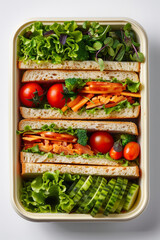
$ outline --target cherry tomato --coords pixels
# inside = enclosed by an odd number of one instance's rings
[[[104,131],[97,131],[99,132],[95,132],[91,135],[90,139],[90,143],[91,147],[94,151],[103,153],[104,154],[108,152],[109,152],[109,151],[112,147],[114,143],[113,137],[108,133]]]
[[[134,142],[129,142],[124,148],[123,154],[125,158],[125,159],[130,160],[134,160],[139,156],[140,152],[140,147],[138,143]]]
[[[109,153],[111,158],[115,159],[116,160],[120,159],[120,157],[121,159],[123,155],[123,151],[117,152],[115,151],[113,147],[112,147]]]
[[[25,106],[30,107],[34,107],[38,105],[39,103],[40,105],[40,100],[41,102],[43,98],[42,94],[43,96],[43,90],[39,84],[35,83],[28,83],[24,85],[23,85],[20,90],[19,94],[20,98],[20,100]],[[31,100],[33,101],[28,101]]]
[[[62,108],[65,104],[65,99],[61,99],[63,98],[63,84],[56,84],[52,85],[49,89],[47,93],[47,97],[48,103],[52,106],[50,107]]]

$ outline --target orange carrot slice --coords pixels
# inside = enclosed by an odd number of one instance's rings
[[[92,93],[88,94],[84,97],[86,98],[84,98],[77,104],[73,107],[72,108],[73,111],[76,112],[90,100],[88,99],[91,99],[94,95],[95,94],[90,94]]]

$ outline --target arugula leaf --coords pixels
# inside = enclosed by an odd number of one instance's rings
[[[132,56],[130,53],[130,58],[132,61],[143,62],[144,62],[144,57],[143,53],[137,52],[135,52]]]

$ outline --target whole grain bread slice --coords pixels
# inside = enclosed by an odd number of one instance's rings
[[[81,71],[63,70],[29,70],[25,71],[22,78],[22,82],[41,81],[58,81],[63,82],[68,78],[74,78],[89,79],[94,80],[98,79],[107,80],[112,80],[113,78],[117,78],[118,80],[125,81],[126,78],[128,78],[134,81],[139,81],[139,79],[138,74],[134,72],[120,71]]]
[[[99,64],[95,61],[64,61],[63,63],[59,64],[54,64],[49,61],[47,62],[43,62],[37,63],[36,61],[32,61],[30,60],[26,62],[20,61],[19,60],[18,65],[19,69],[53,69],[78,70],[100,70]],[[128,71],[132,71],[139,72],[140,70],[140,63],[138,62],[124,62],[108,61],[104,61],[104,70],[109,70]]]
[[[26,176],[26,177],[44,173],[45,172],[53,172],[58,169],[61,174],[66,173],[74,174],[91,175],[95,175],[108,176],[108,177],[112,176],[116,176],[131,177],[135,178],[139,177],[139,170],[138,166],[131,166],[125,167],[121,166],[115,167],[117,166],[93,166],[79,165],[55,164],[41,163],[43,164],[37,163],[22,163],[22,176]]]

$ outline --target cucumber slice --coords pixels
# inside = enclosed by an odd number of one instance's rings
[[[73,199],[74,203],[74,204],[72,208],[73,210],[73,208],[78,202],[81,198],[82,196],[88,189],[91,185],[93,180],[92,176],[90,176],[92,175],[88,176],[86,180],[79,190],[76,194]]]
[[[124,195],[121,200],[118,207],[117,206],[116,213],[120,213],[122,210],[123,206],[125,202],[126,197],[129,189],[131,185],[131,183],[128,183],[128,184],[125,191]]]
[[[78,180],[75,180],[67,190],[66,193],[66,194],[70,195],[69,194],[76,184],[77,184]]]
[[[123,183],[122,182],[121,190],[119,194],[118,198],[115,204],[114,209],[113,207],[111,211],[113,214],[116,210],[120,202],[123,197],[124,194],[127,187],[128,181],[127,179],[122,179]]]
[[[85,208],[88,203],[93,197],[95,193],[96,192],[99,185],[102,180],[102,177],[99,176],[96,181],[94,186],[92,183],[92,187],[91,185],[90,190],[91,190],[89,194],[85,199],[83,202],[83,204],[82,202],[79,208],[78,208],[76,212],[79,213],[83,213],[84,208]]]
[[[91,212],[91,215],[94,217],[98,212],[101,207],[103,202],[108,194],[110,190],[110,188],[107,184],[102,190],[97,201],[96,202]]]
[[[139,189],[139,185],[133,183],[129,189],[128,193],[127,194],[126,199],[124,204],[123,209],[127,211],[130,210],[134,203],[137,197]]]
[[[98,199],[101,192],[105,185],[106,185],[107,181],[105,178],[102,178],[102,179],[97,189],[92,198],[85,207],[83,211],[83,213],[88,213],[94,205],[95,203]]]
[[[116,179],[111,179],[108,183],[109,188],[110,186],[110,190],[108,194],[107,195],[107,196],[104,201],[102,205],[102,209],[106,209],[105,208],[109,200],[114,188],[116,183]]]
[[[111,211],[112,213],[112,209],[114,209],[115,205],[116,202],[120,193],[122,184],[123,184],[123,179],[119,177],[118,177],[113,191],[111,196],[108,202],[104,212],[104,215],[108,215]]]
[[[115,204],[114,212],[116,212],[116,210],[118,207],[123,197],[127,187],[128,181],[127,179],[123,179],[123,183],[122,186],[121,191]]]
[[[92,193],[92,192],[97,180],[97,176],[92,176],[93,180],[93,181],[90,187],[89,188],[82,197],[75,207],[75,211],[77,211],[79,207],[83,205],[90,196]]]
[[[69,195],[70,198],[73,198],[82,186],[86,180],[88,178],[85,176],[81,176],[81,177],[77,183],[70,192]]]

